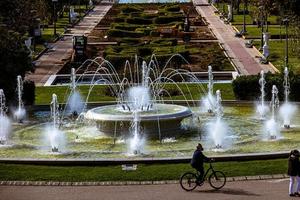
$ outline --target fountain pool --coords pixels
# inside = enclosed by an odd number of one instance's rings
[[[74,158],[83,159],[106,158],[126,158],[133,159],[143,157],[153,157],[157,158],[166,157],[190,157],[197,143],[202,142],[208,155],[214,155],[242,153],[288,151],[295,148],[300,148],[300,113],[298,109],[294,116],[293,124],[290,129],[286,129],[282,128],[281,133],[283,139],[271,141],[262,140],[263,123],[255,115],[254,104],[239,104],[229,105],[223,102],[224,113],[222,120],[227,124],[229,128],[225,139],[230,139],[232,142],[231,147],[220,152],[214,152],[215,146],[206,130],[205,124],[211,121],[216,117],[209,113],[200,113],[198,107],[191,107],[191,110],[199,119],[196,123],[188,118],[182,120],[181,124],[184,131],[171,137],[162,137],[162,142],[156,138],[151,139],[146,137],[147,141],[143,149],[144,153],[132,157],[127,155],[128,147],[128,141],[132,138],[118,137],[114,143],[113,138],[102,133],[98,130],[96,124],[85,125],[77,122],[73,123],[65,123],[60,126],[60,130],[64,132],[65,136],[65,148],[58,153],[52,153],[50,144],[44,141],[41,133],[43,132],[49,123],[47,122],[50,116],[50,111],[42,111],[29,113],[31,124],[14,124],[12,133],[9,136],[9,145],[0,147],[0,157],[5,158],[48,158],[52,159],[59,158]]]

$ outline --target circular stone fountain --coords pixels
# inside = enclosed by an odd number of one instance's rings
[[[159,131],[163,136],[167,136],[172,135],[177,132],[181,131],[181,121],[185,118],[192,116],[192,111],[187,107],[178,105],[168,104],[154,104],[150,110],[146,109],[139,112],[140,124],[144,134],[151,137],[158,137]],[[106,135],[115,136],[125,135],[129,134],[129,130],[134,116],[131,111],[123,109],[121,105],[111,105],[107,106],[97,107],[88,111],[85,115],[85,119],[97,122],[98,129]]]

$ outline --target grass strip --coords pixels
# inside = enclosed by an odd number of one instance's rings
[[[61,166],[49,166],[29,165],[7,164],[0,164],[0,181],[59,181],[74,182],[95,181],[148,181],[171,180],[178,180],[183,173],[187,171],[193,171],[193,170],[188,163],[186,164],[153,164],[151,165],[139,164],[136,171],[122,171],[121,166],[75,166],[71,167]],[[248,161],[240,162],[225,162],[213,163],[214,169],[223,171],[228,177],[241,176],[266,175],[286,173],[287,167],[287,159],[276,159],[274,160]]]
[[[269,41],[269,49],[270,53],[269,60],[278,70],[283,70],[284,66],[285,52],[285,40],[283,39],[282,41],[278,40],[274,41],[274,40]],[[292,41],[289,41],[289,62],[288,64],[290,68],[295,74],[299,74],[300,72],[300,58],[293,50]],[[254,44],[259,50],[260,44],[261,46],[260,41],[256,41],[255,40]]]
[[[165,89],[169,91],[172,97],[165,97],[164,100],[185,100],[185,96],[187,100],[200,100],[200,98],[206,94],[207,84],[203,84],[197,83],[186,84],[178,83],[177,85],[173,84],[166,84]],[[55,93],[58,97],[59,103],[66,103],[70,91],[66,85],[64,86],[58,86],[36,87],[35,100],[35,105],[44,105],[48,104],[51,100],[52,94]],[[107,85],[96,85],[93,89],[87,102],[115,101],[115,97],[109,95],[110,91]],[[215,83],[214,86],[214,91],[221,90],[222,94],[222,100],[233,100],[235,99],[231,83]],[[78,86],[78,90],[81,94],[85,101],[87,95],[89,91],[90,85],[82,85]],[[201,86],[204,90],[204,91],[200,88]],[[179,92],[180,89],[183,92]]]

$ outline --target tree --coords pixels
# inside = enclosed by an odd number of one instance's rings
[[[13,100],[15,95],[16,81],[17,76],[20,75],[24,78],[26,71],[32,71],[33,67],[29,51],[25,45],[24,41],[27,39],[26,36],[28,32],[31,25],[32,19],[31,13],[32,9],[31,0],[1,0],[0,3],[0,88],[4,90],[7,99],[10,103]]]

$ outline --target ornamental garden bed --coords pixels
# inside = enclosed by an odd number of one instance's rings
[[[155,54],[159,66],[162,68],[173,55],[180,55],[173,58],[169,66],[178,69],[184,69],[195,72],[207,71],[207,66],[212,65],[214,71],[234,71],[233,67],[219,45],[204,19],[199,15],[191,3],[184,3],[180,4],[124,4],[114,5],[88,37],[88,58],[102,57],[111,62],[120,74],[124,71],[125,62],[128,60],[133,64],[137,55],[140,60],[150,61],[152,55]],[[186,28],[185,23],[188,18],[190,28]],[[115,42],[116,44],[108,46],[107,42]],[[90,66],[90,69],[96,69],[98,66]],[[190,43],[189,40],[200,41]]]

